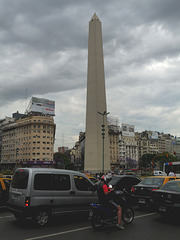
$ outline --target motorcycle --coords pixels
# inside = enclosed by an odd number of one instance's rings
[[[105,207],[98,203],[91,203],[91,210],[89,214],[89,219],[91,222],[92,227],[95,229],[97,229],[107,225],[112,225],[117,224],[117,210],[115,209],[113,210],[109,208]],[[124,189],[123,191],[114,191],[114,198],[121,198],[123,204],[121,205],[122,209],[122,219],[125,224],[127,224],[131,223],[134,219],[134,212],[133,208],[129,205],[128,201],[128,197],[129,193]]]

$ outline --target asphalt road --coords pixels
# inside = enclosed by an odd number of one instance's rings
[[[96,231],[92,229],[86,215],[71,216],[68,218],[57,217],[53,217],[51,221],[46,227],[40,228],[32,225],[30,221],[20,224],[18,222],[11,213],[4,209],[0,209],[0,240],[34,240],[38,239],[53,240],[75,240],[97,240],[101,239],[105,240],[110,239],[117,240],[121,239],[134,240],[172,240],[179,240],[180,236],[180,223],[179,219],[166,219],[162,218],[159,214],[148,211],[142,211],[135,207],[135,218],[132,224],[126,225],[125,230],[119,230],[112,226],[102,230]]]

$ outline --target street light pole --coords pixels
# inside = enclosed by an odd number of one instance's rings
[[[105,112],[103,113],[99,112],[97,113],[103,116],[102,132],[102,171],[104,174],[104,146],[105,132],[105,131],[104,116],[109,114],[110,112],[103,111]]]

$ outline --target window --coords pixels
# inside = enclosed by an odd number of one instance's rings
[[[34,189],[37,190],[52,190],[51,181],[51,174],[36,174],[35,176],[34,185]]]
[[[21,172],[16,172],[13,178],[12,183],[12,187],[15,188],[21,189],[25,189],[27,188],[29,173],[26,171],[19,171]]]
[[[70,190],[70,177],[69,175],[57,174],[53,174],[53,179],[52,183],[53,181],[52,188],[54,190]]]
[[[34,189],[37,190],[70,190],[70,177],[69,175],[61,174],[36,174],[35,176],[34,185]]]
[[[74,177],[75,185],[77,189],[77,190],[82,191],[92,191],[92,185],[88,180],[81,176],[77,176],[75,175]]]

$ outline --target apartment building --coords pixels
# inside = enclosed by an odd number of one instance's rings
[[[138,146],[137,142],[135,138],[136,137],[128,136],[123,136],[121,132],[120,137],[119,143],[119,147],[120,163],[121,167],[126,168],[128,168],[130,166],[132,169],[133,167],[135,168],[138,164],[139,157]]]
[[[32,115],[23,117],[17,120],[13,123],[9,124],[2,128],[2,143],[1,162],[16,162],[24,164],[28,163],[32,161],[32,165],[38,161],[53,161],[53,151],[55,135],[55,126],[53,117],[49,116],[45,116],[38,114],[40,115],[36,116]]]
[[[108,132],[109,141],[110,145],[110,162],[111,168],[117,168],[115,167],[119,166],[119,126],[115,125],[109,125],[108,128],[109,131]]]

